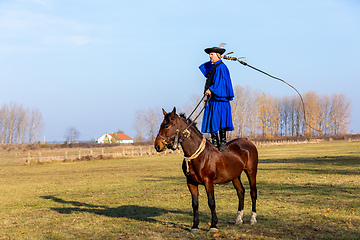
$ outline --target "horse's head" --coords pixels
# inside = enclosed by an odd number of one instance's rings
[[[180,117],[176,114],[176,110],[175,106],[173,110],[171,113],[167,113],[163,108],[164,119],[160,126],[160,129],[157,136],[155,140],[155,148],[157,152],[159,152],[163,151],[167,148],[174,150],[178,149],[179,141],[179,136],[181,129],[181,121]]]

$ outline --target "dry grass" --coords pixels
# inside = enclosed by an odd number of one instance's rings
[[[200,187],[200,232],[195,234],[188,233],[192,222],[191,201],[181,169],[181,156],[177,155],[152,157],[57,163],[38,165],[15,165],[21,155],[14,152],[0,152],[0,239],[215,239],[219,238],[236,239],[357,239],[360,234],[360,213],[359,209],[360,201],[359,179],[360,143],[336,142],[325,142],[317,144],[311,144],[263,147],[259,148],[260,158],[258,178],[258,224],[253,226],[249,224],[251,208],[247,182],[243,176],[246,191],[245,216],[246,223],[240,226],[234,224],[238,201],[232,184],[216,186],[216,199],[220,233],[208,233],[210,214],[204,189]]]

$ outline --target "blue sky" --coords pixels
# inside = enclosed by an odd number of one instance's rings
[[[249,1],[221,1],[155,0],[151,1],[121,0],[0,0],[0,104],[14,102],[30,108],[38,108],[42,113],[45,124],[44,134],[47,141],[63,141],[66,128],[73,125],[81,134],[81,139],[88,140],[120,129],[133,138],[135,133],[133,126],[134,112],[139,109],[156,108],[170,110],[175,106],[182,107],[193,94],[202,94],[204,79],[197,67],[209,58],[202,49],[226,43],[227,50],[234,51],[234,56],[245,56],[248,63],[290,83],[302,93],[312,90],[322,94],[345,93],[352,101],[352,122],[349,132],[360,132],[360,96],[359,92],[360,24],[360,1],[355,0]],[[295,91],[286,85],[235,62],[226,62],[230,70],[233,84],[247,85],[275,96],[297,95]]]

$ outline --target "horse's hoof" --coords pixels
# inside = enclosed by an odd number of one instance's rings
[[[238,224],[240,224],[238,225],[243,224],[243,220],[236,220],[235,222],[236,226]]]
[[[216,233],[219,232],[218,228],[215,228],[213,227],[209,229],[209,233],[210,232]]]
[[[195,233],[199,231],[199,229],[197,228],[192,228],[190,231],[190,233]]]
[[[238,211],[237,214],[237,218],[235,220],[235,224],[243,224],[243,220],[242,219],[244,214],[243,209],[242,211]]]
[[[253,225],[257,223],[256,216],[257,214],[254,212],[252,212],[251,217],[250,224]]]

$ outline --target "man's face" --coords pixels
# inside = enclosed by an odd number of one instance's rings
[[[210,60],[213,64],[214,63],[220,60],[216,53],[212,52],[209,54]]]

